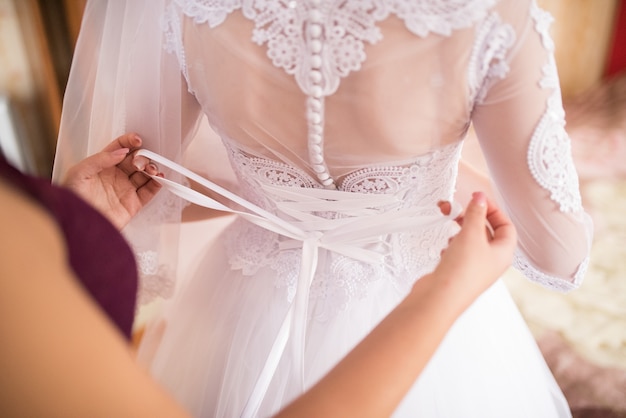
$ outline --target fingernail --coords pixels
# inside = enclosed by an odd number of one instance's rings
[[[146,171],[149,171],[151,173],[157,173],[158,171],[158,167],[153,163],[149,163],[146,167]]]
[[[128,149],[130,148],[120,148],[122,149],[118,149],[111,152],[113,154],[111,155],[118,156],[127,155],[130,150]]]
[[[486,197],[484,193],[480,192],[474,192],[472,195],[473,201],[478,205],[482,207],[485,207],[486,205]]]

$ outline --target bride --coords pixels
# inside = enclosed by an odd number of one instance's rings
[[[591,222],[583,209],[565,125],[549,27],[552,18],[531,0],[352,0],[142,0],[107,2],[95,0],[88,3],[66,93],[54,177],[59,178],[73,163],[102,147],[104,141],[123,132],[137,131],[156,163],[171,169],[165,177],[175,181],[125,230],[140,262],[145,300],[172,287],[178,248],[177,228],[186,200],[238,214],[234,222],[210,242],[198,242],[203,255],[194,273],[179,283],[157,319],[146,329],[138,359],[196,416],[269,416],[313,385],[403,299],[413,283],[433,269],[455,228],[454,215],[440,215],[439,201],[468,200],[471,170],[459,170],[462,145],[471,123],[474,127],[494,181],[496,197],[508,211],[520,236],[514,265],[530,279],[557,291],[571,291],[581,284],[587,265],[592,234]],[[568,405],[503,283],[496,283],[458,320],[394,416],[453,417],[570,417]],[[219,136],[237,182],[235,194],[182,168],[194,141],[204,141],[206,123]],[[199,183],[221,196],[219,202],[184,187]],[[221,163],[216,156],[205,155],[202,173]],[[228,176],[218,171],[212,180]]]

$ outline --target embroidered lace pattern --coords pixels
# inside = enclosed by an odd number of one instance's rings
[[[524,274],[525,277],[548,288],[564,293],[574,290],[579,287],[583,280],[589,265],[589,256],[579,265],[572,282],[558,277],[546,274],[531,264],[527,257],[518,249],[517,249],[514,255],[513,266]]]
[[[530,171],[537,182],[545,189],[550,192],[551,199],[557,203],[562,212],[578,212],[582,210],[582,204],[579,188],[578,178],[571,155],[571,141],[565,130],[565,116],[561,101],[561,97],[555,61],[553,56],[554,44],[548,32],[552,17],[533,3],[531,15],[535,23],[535,28],[540,35],[544,47],[548,52],[549,59],[543,68],[543,76],[540,82],[540,87],[553,90],[547,102],[547,109],[538,124],[532,136],[528,151],[528,162]]]
[[[450,236],[456,231],[442,223],[435,226],[382,236],[376,245],[377,251],[385,255],[385,262],[381,264],[368,264],[342,255],[326,252],[323,256],[328,257],[317,272],[311,286],[310,296],[313,308],[310,315],[318,320],[326,320],[345,307],[351,299],[364,297],[367,293],[368,284],[375,280],[389,280],[401,289],[408,290],[414,280],[432,270],[438,262],[441,250],[445,247]],[[414,208],[419,215],[432,215],[438,213],[437,201],[450,199],[453,194],[461,145],[457,143],[419,157],[404,165],[377,166],[364,168],[347,176],[340,185],[341,191],[377,194],[392,194],[397,197],[395,208],[375,208],[383,211],[407,208]],[[286,298],[291,300],[295,293],[301,258],[301,249],[281,248],[283,237],[245,221],[236,221],[228,232],[226,244],[232,269],[241,269],[244,275],[252,275],[269,268],[277,288],[285,289]],[[225,141],[235,172],[239,178],[243,197],[270,211],[275,211],[275,203],[270,196],[262,192],[261,184],[297,187],[322,188],[312,177],[300,170],[275,161],[252,156],[242,151],[229,141]],[[318,215],[331,219],[345,214],[325,212]]]
[[[345,0],[325,1],[321,0],[268,2],[264,0],[174,0],[165,19],[165,30],[168,50],[176,52],[185,73],[184,52],[180,35],[180,23],[174,5],[197,24],[208,24],[211,28],[222,24],[228,15],[239,8],[245,17],[255,22],[255,28],[251,39],[259,45],[267,44],[269,57],[276,66],[295,76],[303,91],[312,95],[314,87],[311,82],[311,71],[321,71],[313,77],[320,77],[324,95],[332,94],[338,87],[340,77],[345,77],[349,72],[358,70],[365,59],[364,42],[374,44],[383,37],[376,23],[394,14],[404,21],[407,29],[423,38],[431,33],[448,36],[455,30],[467,28],[487,15],[487,11],[498,0],[393,0],[389,1],[371,0]],[[318,67],[313,65],[317,55],[326,65]]]
[[[190,18],[197,24],[208,24],[211,28],[220,25],[232,11],[240,9],[245,17],[256,23],[251,40],[260,45],[267,45],[267,54],[275,66],[294,76],[298,84],[307,97],[308,141],[309,159],[318,180],[325,188],[333,189],[337,187],[324,160],[324,98],[337,90],[341,78],[360,69],[365,57],[365,43],[373,44],[382,39],[382,34],[376,23],[393,14],[404,21],[407,29],[418,36],[424,37],[432,33],[449,37],[454,30],[467,28],[487,16],[488,10],[498,0],[388,0],[286,0],[271,2],[264,0],[173,0],[165,18],[166,49],[177,54],[183,73],[187,75],[186,63],[180,28],[179,12]]]
[[[163,224],[178,219],[178,215],[184,207],[190,204],[169,192],[164,190],[156,196],[150,204],[143,209],[145,216],[141,235],[133,234],[125,236],[135,252],[140,282],[138,300],[138,306],[148,303],[159,297],[168,297],[172,295],[175,285],[175,275],[169,266],[169,262],[160,260],[158,254],[153,244],[159,233],[153,229]],[[168,172],[168,178],[177,178],[181,184],[188,185],[188,181]]]
[[[139,280],[140,278],[139,288],[141,290],[138,296],[137,305],[139,307],[148,303],[160,297],[167,298],[173,295],[175,284],[173,277],[173,273],[165,266],[158,263],[156,251],[145,251],[137,254],[137,261],[140,273]]]
[[[478,26],[476,39],[473,49],[468,69],[468,77],[470,93],[469,97],[472,104],[482,103],[490,87],[499,79],[503,79],[509,73],[509,67],[506,57],[516,38],[514,28],[509,24],[502,23],[500,18],[497,13],[493,12]]]

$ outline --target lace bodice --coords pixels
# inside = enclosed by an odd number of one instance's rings
[[[353,259],[344,255],[327,253],[325,262],[317,272],[311,286],[311,298],[318,303],[311,314],[319,320],[327,319],[340,310],[354,297],[364,297],[367,293],[368,283],[375,280],[388,280],[397,288],[407,291],[415,279],[432,270],[438,261],[440,253],[457,227],[440,215],[437,202],[451,200],[453,193],[462,144],[458,143],[405,162],[387,165],[362,168],[345,177],[338,185],[339,191],[372,196],[367,209],[353,207],[348,200],[333,210],[318,202],[300,206],[302,212],[328,220],[329,224],[325,229],[332,229],[341,225],[348,219],[357,221],[378,213],[400,214],[410,209],[413,217],[440,217],[437,222],[391,234],[381,234],[360,244],[383,255],[382,262],[374,260],[370,263]],[[241,219],[228,231],[227,238],[232,267],[244,270],[244,274],[252,275],[265,268],[275,270],[275,286],[286,290],[287,297],[291,300],[295,293],[301,260],[301,250],[284,245],[289,239]],[[259,206],[286,219],[293,219],[293,213],[280,210],[284,199],[265,192],[265,186],[277,186],[302,193],[301,200],[307,199],[307,189],[322,187],[305,172],[275,161],[252,156],[241,150],[231,141],[226,141],[231,161],[242,186],[242,196]],[[373,225],[366,220],[356,234],[361,234]],[[338,221],[336,226],[331,222]]]

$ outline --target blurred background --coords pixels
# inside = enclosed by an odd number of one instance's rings
[[[524,280],[514,270],[507,273],[505,279],[567,397],[577,417],[626,417],[626,222],[624,218],[626,211],[626,0],[537,0],[538,4],[551,13],[555,19],[552,29],[567,119],[567,129],[572,139],[575,160],[580,176],[585,206],[594,218],[596,229],[589,273],[581,289],[568,295],[555,294]],[[46,177],[50,177],[59,124],[63,94],[86,0],[0,0],[0,147],[12,162],[24,171]],[[465,148],[464,155],[481,165],[481,157],[475,140],[470,135]]]
[[[0,0],[0,144],[4,153],[23,170],[43,176],[50,176],[59,124],[64,87],[68,76],[73,50],[86,0]]]

